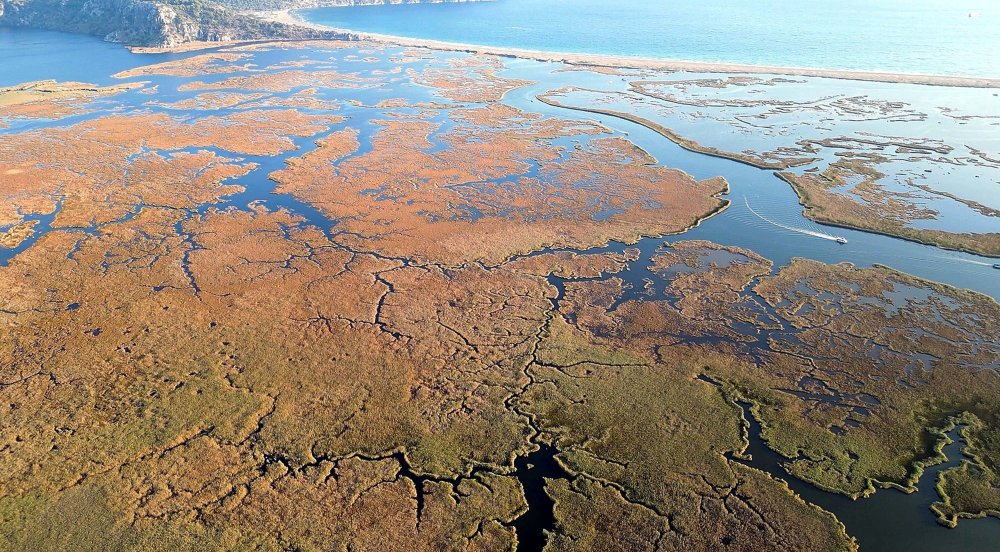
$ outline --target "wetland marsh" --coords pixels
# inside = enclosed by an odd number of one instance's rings
[[[7,548],[388,549],[436,550],[907,549],[914,543],[972,549],[1000,540],[1000,449],[1000,281],[991,268],[1000,222],[1000,151],[992,90],[795,77],[616,70],[361,42],[281,42],[226,46],[181,54],[120,56],[84,76],[75,66],[44,75],[28,65],[4,75],[0,95],[0,385],[5,422],[0,429],[0,540]],[[43,33],[35,54],[44,59],[59,37]],[[843,245],[817,234],[845,236]]]

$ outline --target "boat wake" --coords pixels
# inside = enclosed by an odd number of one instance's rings
[[[764,216],[753,209],[749,203],[748,199],[744,196],[744,200],[747,208],[753,215],[770,224],[790,231],[807,235],[836,242],[843,244],[847,243],[846,238],[807,229],[790,226],[772,220]]]
[[[976,260],[957,257],[940,255],[936,257],[944,260],[961,262],[981,266],[988,266],[986,267],[996,266],[992,263],[979,261]]]

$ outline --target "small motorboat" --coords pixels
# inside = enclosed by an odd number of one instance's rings
[[[1000,270],[1000,263],[997,263],[992,265],[992,268],[999,270]]]
[[[835,241],[840,244],[844,244],[848,243],[848,240],[846,238],[842,237],[835,237],[834,240]]]

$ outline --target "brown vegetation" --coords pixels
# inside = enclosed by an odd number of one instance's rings
[[[528,496],[542,489],[554,503],[549,549],[850,550],[854,544],[834,517],[803,502],[772,477],[730,459],[747,446],[737,398],[751,402],[770,446],[791,458],[795,474],[849,495],[868,491],[875,480],[907,485],[931,446],[926,432],[959,415],[968,425],[970,464],[947,473],[940,512],[947,517],[995,513],[1000,416],[996,381],[999,306],[990,299],[880,268],[864,269],[798,260],[772,274],[772,262],[751,251],[686,240],[661,247],[643,268],[639,249],[587,253],[594,246],[681,231],[725,207],[723,179],[697,180],[660,165],[634,144],[592,123],[525,112],[496,101],[513,85],[494,76],[500,60],[460,57],[433,78],[447,96],[463,86],[473,107],[385,103],[370,137],[337,114],[306,112],[327,101],[310,89],[382,78],[285,71],[234,77],[215,87],[302,91],[238,103],[240,92],[193,96],[192,103],[237,108],[224,117],[196,113],[183,120],[156,111],[105,115],[74,124],[6,134],[0,145],[0,239],[17,244],[30,229],[26,214],[56,214],[52,227],[0,270],[0,536],[3,545],[23,549],[316,549],[509,550],[517,546],[517,521],[529,508]],[[318,148],[293,156],[273,177],[277,189],[315,207],[330,220],[320,226],[266,202],[220,208],[219,201],[241,189],[233,180],[260,168],[243,157],[290,153],[297,137],[315,137]],[[531,489],[517,462],[544,445],[565,475]],[[634,289],[630,271],[642,268],[654,275]],[[414,53],[403,53],[418,67],[429,61]],[[723,390],[697,379],[708,372]],[[323,43],[282,47],[327,48]]]

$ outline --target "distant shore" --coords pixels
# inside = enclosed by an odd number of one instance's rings
[[[551,52],[410,38],[340,29],[309,22],[290,10],[255,12],[262,19],[319,30],[345,33],[360,40],[445,51],[464,52],[522,58],[543,61],[560,62],[583,67],[597,67],[686,72],[764,74],[829,78],[838,79],[957,87],[1000,88],[1000,79],[852,70],[772,66],[675,60],[612,55]]]

